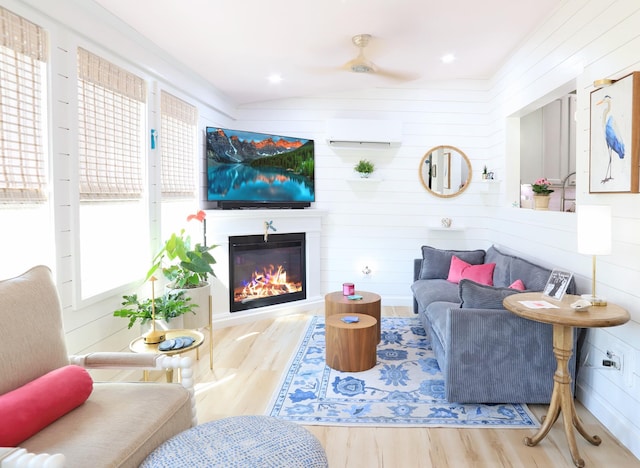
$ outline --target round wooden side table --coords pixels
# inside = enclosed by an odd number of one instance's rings
[[[347,372],[357,372],[367,370],[375,366],[377,360],[376,347],[378,342],[377,335],[377,319],[363,314],[335,314],[326,318],[325,325],[326,355],[326,362],[328,366],[334,369]],[[358,317],[359,321],[354,323],[345,323],[342,318],[350,316]]]
[[[332,315],[337,314],[363,314],[368,315],[376,319],[377,323],[376,327],[377,341],[379,343],[381,336],[381,297],[377,294],[371,292],[361,291],[356,291],[355,294],[363,296],[360,300],[350,300],[340,291],[325,294],[325,317],[327,318]]]
[[[557,301],[538,293],[513,294],[504,299],[503,303],[506,309],[524,318],[553,325],[553,351],[557,361],[557,368],[554,375],[554,386],[548,411],[538,432],[532,437],[525,437],[524,442],[527,446],[535,446],[545,437],[562,412],[564,429],[573,461],[577,467],[585,467],[584,461],[580,456],[573,430],[574,426],[582,436],[593,445],[601,444],[600,436],[588,434],[576,412],[571,387],[571,377],[568,366],[573,350],[574,327],[586,328],[615,326],[626,323],[630,318],[630,313],[621,307],[611,304],[604,306],[591,306],[588,310],[577,311],[569,306],[581,296],[565,295],[562,301]],[[543,301],[556,307],[544,308]]]
[[[166,351],[159,350],[159,345],[163,342],[154,344],[148,344],[144,342],[144,335],[133,340],[129,345],[130,351],[138,353],[157,353],[169,355],[174,355],[183,353],[197,348],[203,344],[204,340],[204,336],[200,331],[189,329],[171,329],[166,331],[165,336],[165,340],[173,339],[178,337],[187,336],[194,339],[193,343],[189,346],[178,349],[174,349]],[[173,382],[173,369],[166,369],[166,378],[167,382]],[[144,371],[144,380],[148,381],[148,371]]]

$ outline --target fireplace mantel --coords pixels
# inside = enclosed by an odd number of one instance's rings
[[[223,327],[260,319],[302,311],[318,306],[322,301],[320,290],[320,247],[322,219],[326,212],[314,209],[265,209],[261,210],[207,210],[207,243],[219,245],[212,252],[217,262],[214,267],[217,278],[214,278],[212,286],[212,317],[214,325]],[[306,262],[307,298],[303,300],[231,313],[230,310],[228,285],[229,259],[229,236],[265,234],[265,223],[270,223],[277,231],[269,230],[268,234],[304,232],[306,236]]]

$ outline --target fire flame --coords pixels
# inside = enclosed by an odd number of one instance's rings
[[[277,268],[273,265],[269,265],[268,267],[264,267],[262,272],[254,271],[251,276],[251,280],[245,285],[235,289],[234,294],[234,302],[245,302],[262,297],[274,296],[302,291],[302,286],[300,282],[287,282],[287,274],[283,266],[279,265]]]

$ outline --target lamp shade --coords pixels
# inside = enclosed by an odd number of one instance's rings
[[[577,247],[579,253],[589,255],[610,255],[612,247],[612,223],[611,210],[610,206],[594,205],[578,205],[577,210]]]

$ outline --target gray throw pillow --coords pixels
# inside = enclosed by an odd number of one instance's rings
[[[428,246],[422,246],[422,255],[423,259],[419,279],[447,279],[449,272],[451,263],[451,259],[453,255],[470,264],[475,265],[484,263],[485,250],[446,250],[438,249]]]
[[[519,290],[502,287],[496,287],[483,285],[468,279],[462,279],[459,283],[459,294],[461,299],[461,303],[460,307],[464,309],[504,309],[503,300],[510,295],[524,292]]]

